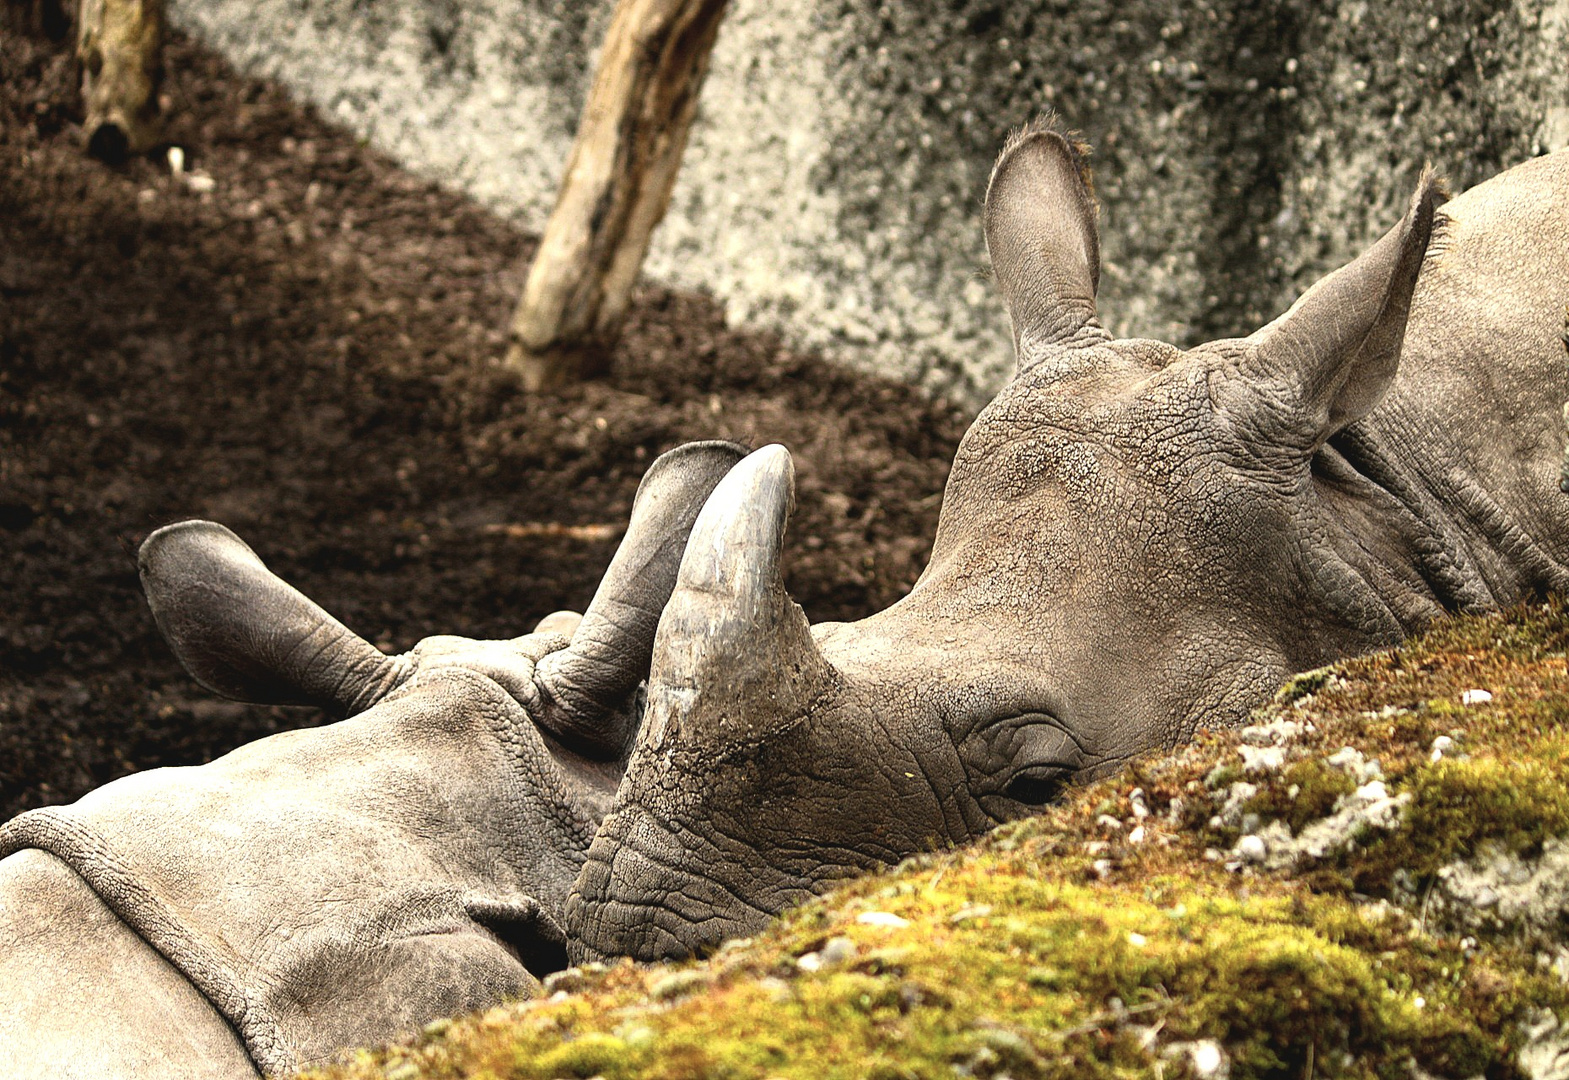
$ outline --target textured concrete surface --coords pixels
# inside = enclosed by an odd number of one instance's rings
[[[1460,189],[1530,155],[1569,144],[1569,0],[1075,0],[958,0],[940,5],[909,0],[732,0],[676,194],[645,269],[657,279],[712,291],[737,323],[778,327],[790,338],[973,403],[983,401],[1005,379],[1011,363],[1005,318],[988,281],[978,213],[990,164],[1009,128],[1053,107],[1094,144],[1104,237],[1101,312],[1113,331],[1186,343],[1249,332],[1394,222],[1423,162],[1431,162]],[[323,110],[410,165],[538,228],[548,213],[610,0],[172,0],[172,18],[249,69],[278,77]]]

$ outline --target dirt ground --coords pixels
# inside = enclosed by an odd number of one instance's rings
[[[839,371],[768,336],[728,330],[711,300],[650,287],[640,291],[607,379],[550,397],[526,397],[495,364],[533,240],[477,207],[403,171],[290,101],[275,85],[240,77],[192,41],[176,37],[168,52],[169,142],[184,149],[187,177],[172,177],[161,152],[113,170],[82,155],[68,55],[49,42],[0,32],[0,820],[30,806],[63,801],[134,769],[204,761],[272,730],[322,722],[318,713],[223,703],[186,677],[158,636],[138,587],[133,552],[150,530],[195,515],[229,524],[279,573],[384,649],[402,650],[429,633],[511,637],[552,609],[583,606],[611,555],[639,476],[653,456],[685,440],[716,437],[788,444],[798,462],[799,508],[790,530],[789,585],[812,619],[852,619],[891,603],[915,581],[928,550],[950,461],[967,416],[904,387]]]

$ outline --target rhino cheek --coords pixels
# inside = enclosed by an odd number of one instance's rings
[[[629,954],[642,960],[687,955],[761,929],[770,918],[852,875],[970,835],[952,836],[974,823],[953,804],[962,785],[954,764],[923,764],[904,747],[887,741],[887,731],[853,707],[811,717],[757,746],[714,756],[694,747],[669,747],[660,757],[635,758],[614,810],[600,828],[567,906],[567,927],[583,954]]]

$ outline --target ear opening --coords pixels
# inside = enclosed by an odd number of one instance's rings
[[[1285,387],[1292,434],[1314,451],[1336,432],[1368,415],[1383,397],[1396,375],[1414,293],[1435,225],[1437,210],[1447,197],[1430,168],[1424,170],[1402,220],[1362,256],[1314,284],[1285,314],[1247,339],[1254,347],[1243,369],[1249,378]]]
[[[1042,348],[1110,338],[1097,321],[1095,299],[1100,269],[1096,205],[1088,162],[1089,146],[1062,132],[1049,120],[1031,125],[1009,138],[991,174],[984,207],[985,237],[994,272],[1012,323],[1019,373],[1031,366]]]

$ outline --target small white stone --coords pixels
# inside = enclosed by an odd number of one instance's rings
[[[857,947],[852,939],[840,935],[829,940],[824,946],[820,953],[820,958],[823,965],[832,967],[841,965],[854,959],[857,953]]]
[[[857,922],[866,925],[893,928],[901,928],[909,925],[909,921],[893,913],[880,911],[861,912],[857,917]]]
[[[1127,936],[1129,944],[1135,947],[1140,948],[1144,947],[1148,941],[1147,937],[1137,932],[1130,931]]]
[[[170,146],[167,152],[167,161],[172,175],[177,178],[181,177],[185,168],[185,154],[182,148],[178,146]]]
[[[1431,747],[1430,760],[1435,763],[1442,759],[1446,754],[1454,748],[1455,742],[1450,736],[1440,735],[1434,739]]]
[[[1249,835],[1241,837],[1236,846],[1236,853],[1245,861],[1255,863],[1261,863],[1265,861],[1268,851],[1267,843],[1259,835]]]
[[[1128,835],[1128,843],[1135,845],[1140,844],[1146,839],[1146,831],[1144,825],[1138,825]]]
[[[1098,878],[1102,880],[1109,878],[1112,872],[1112,864],[1110,860],[1106,859],[1098,859],[1092,865],[1092,869]]]
[[[1330,766],[1355,775],[1360,775],[1365,765],[1365,756],[1354,747],[1347,746],[1326,758],[1326,764]]]
[[[1229,1061],[1218,1041],[1206,1039],[1195,1041],[1172,1043],[1163,1050],[1161,1056],[1169,1061],[1186,1058],[1193,1075],[1201,1080],[1227,1080],[1230,1074]]]
[[[1118,819],[1110,815],[1102,814],[1097,817],[1096,822],[1098,827],[1107,831],[1120,831],[1122,827],[1122,822]]]
[[[209,193],[215,190],[216,182],[213,177],[201,172],[195,172],[186,175],[185,180],[189,188],[194,192],[201,194]]]
[[[1240,745],[1237,750],[1243,759],[1245,772],[1252,774],[1272,773],[1279,770],[1285,762],[1286,752],[1285,747],[1275,746],[1257,747],[1249,745]]]
[[[1200,1077],[1206,1078],[1215,1077],[1221,1074],[1226,1064],[1225,1056],[1218,1042],[1214,1040],[1199,1040],[1194,1045],[1191,1055],[1195,1073]]]
[[[809,952],[797,958],[796,963],[799,969],[809,973],[819,971],[823,965],[820,955],[815,952]]]
[[[1470,706],[1490,703],[1493,699],[1493,695],[1485,689],[1467,689],[1460,694],[1460,701],[1462,705]]]

